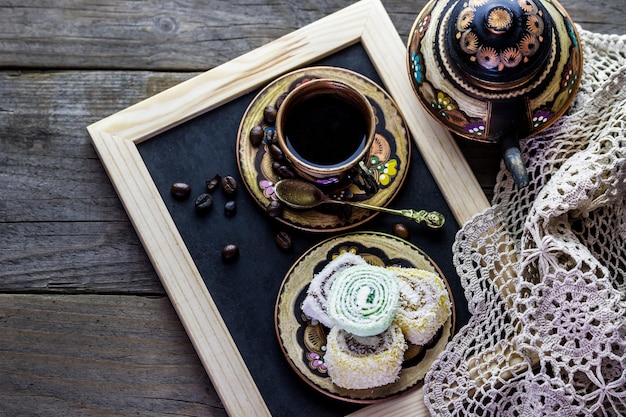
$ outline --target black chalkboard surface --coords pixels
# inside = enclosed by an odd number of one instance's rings
[[[304,251],[330,236],[326,234],[298,232],[270,219],[245,190],[237,168],[235,143],[241,118],[256,92],[252,92],[158,135],[138,145],[139,152],[157,187],[248,367],[273,416],[291,416],[295,414],[306,416],[333,416],[344,415],[362,406],[327,398],[302,382],[286,361],[279,346],[274,326],[274,309],[280,285],[288,270]],[[418,150],[413,146],[408,176],[402,189],[389,207],[438,210],[448,218],[443,230],[431,230],[395,216],[380,215],[356,229],[391,233],[393,224],[400,222],[407,224],[411,232],[410,241],[423,250],[437,263],[448,281],[454,295],[458,329],[468,321],[467,305],[459,280],[452,263],[452,244],[459,227]],[[234,198],[237,205],[237,215],[229,217],[224,214],[224,205],[230,198],[219,189],[214,192],[214,207],[208,214],[201,216],[195,213],[193,198],[206,190],[205,181],[217,174],[234,176],[240,183]],[[357,43],[313,64],[341,67],[358,72],[384,87],[363,47]],[[171,184],[178,181],[186,182],[192,186],[191,198],[183,201],[175,200],[170,193]],[[293,238],[293,245],[290,251],[284,252],[275,244],[274,237],[279,230],[287,230]],[[240,256],[236,262],[224,263],[221,258],[221,249],[230,242],[239,246]]]

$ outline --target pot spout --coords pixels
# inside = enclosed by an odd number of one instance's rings
[[[506,166],[510,173],[511,173],[515,183],[520,188],[526,187],[529,183],[529,181],[527,169],[522,157],[521,152],[518,146],[511,146],[505,148],[503,152],[503,158]]]

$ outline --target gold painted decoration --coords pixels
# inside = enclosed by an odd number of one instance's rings
[[[250,139],[250,130],[256,126],[261,126],[265,136],[273,134],[274,126],[264,120],[263,110],[268,106],[276,106],[284,95],[301,83],[311,79],[320,78],[335,79],[349,84],[364,94],[373,106],[377,121],[375,137],[366,164],[378,185],[378,191],[370,197],[353,184],[339,186],[325,192],[335,199],[348,199],[377,206],[386,206],[395,197],[405,180],[410,162],[411,140],[402,115],[394,101],[384,89],[363,75],[342,68],[326,66],[301,68],[282,76],[263,88],[251,102],[244,115],[238,131],[237,144],[237,163],[246,188],[261,208],[265,210],[277,198],[274,193],[274,185],[281,179],[286,178],[294,173],[277,171],[273,166],[273,160],[266,136],[261,143],[255,146]],[[334,232],[346,230],[360,225],[374,217],[377,213],[359,208],[348,211],[329,211],[325,209],[295,210],[284,207],[282,215],[277,220],[291,227],[312,232]]]

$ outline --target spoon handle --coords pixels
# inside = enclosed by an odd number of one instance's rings
[[[421,210],[417,211],[412,209],[392,209],[384,207],[374,206],[362,203],[345,201],[343,202],[353,206],[375,211],[384,212],[390,214],[403,216],[412,220],[418,223],[424,222],[428,227],[436,229],[440,228],[444,225],[445,221],[444,215],[436,211],[431,211]]]

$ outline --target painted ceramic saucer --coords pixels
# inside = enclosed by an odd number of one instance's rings
[[[327,396],[347,402],[368,404],[383,401],[406,393],[418,387],[426,374],[453,334],[456,315],[453,296],[447,281],[439,268],[427,254],[417,247],[406,241],[388,234],[373,232],[360,232],[329,238],[310,249],[296,261],[286,275],[279,291],[275,309],[275,327],[280,345],[287,360],[296,373],[310,386]],[[452,314],[433,340],[424,346],[410,346],[406,353],[402,371],[396,383],[372,389],[360,390],[344,389],[333,384],[327,373],[324,362],[324,351],[328,329],[318,323],[313,323],[302,313],[301,306],[312,278],[329,262],[344,252],[351,252],[363,257],[370,264],[381,266],[398,266],[424,269],[438,274],[446,284],[452,305]]]
[[[250,139],[250,132],[254,126],[260,126],[266,134],[274,129],[273,125],[264,121],[264,109],[269,105],[275,105],[278,99],[300,84],[308,80],[318,78],[331,78],[346,82],[364,93],[374,108],[377,120],[375,141],[368,158],[367,165],[373,173],[379,186],[379,191],[368,197],[354,185],[324,191],[337,198],[346,198],[379,206],[386,206],[395,196],[400,189],[406,177],[410,161],[411,143],[408,130],[400,111],[390,95],[374,82],[360,74],[342,68],[323,66],[300,69],[280,77],[262,89],[252,101],[245,112],[239,127],[237,142],[237,163],[246,188],[258,204],[265,210],[276,198],[273,186],[281,178],[272,167],[273,161],[268,151],[266,139],[258,146],[253,145]],[[327,209],[296,210],[285,208],[282,215],[277,218],[280,222],[298,229],[314,232],[335,232],[345,230],[359,225],[374,217],[377,213],[362,209],[350,209],[346,212],[344,206],[340,212],[330,210],[330,205]]]

